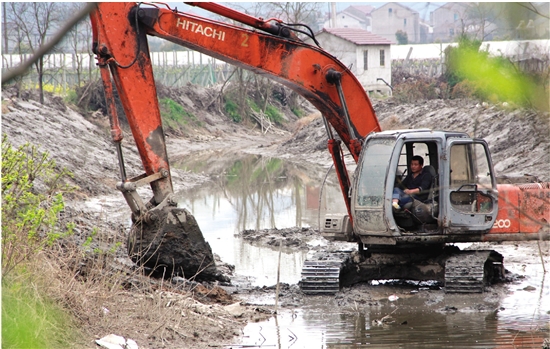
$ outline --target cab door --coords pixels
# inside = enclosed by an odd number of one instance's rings
[[[445,198],[447,225],[451,233],[472,233],[477,231],[483,233],[489,231],[495,221],[498,211],[498,196],[496,188],[496,181],[487,143],[483,140],[477,139],[454,139],[447,142],[447,175],[448,194]]]

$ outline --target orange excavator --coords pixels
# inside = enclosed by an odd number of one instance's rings
[[[190,4],[247,25],[250,29],[178,11],[159,3],[100,3],[92,14],[93,48],[101,72],[110,119],[112,138],[117,150],[121,180],[117,185],[131,209],[133,223],[128,240],[128,253],[134,262],[161,271],[166,275],[177,274],[209,280],[224,278],[217,272],[211,250],[191,213],[179,207],[174,199],[169,164],[146,35],[156,36],[273,79],[304,97],[322,113],[329,146],[348,214],[326,217],[322,228],[325,236],[359,244],[359,259],[321,256],[305,262],[301,284],[305,293],[334,293],[343,285],[365,280],[402,278],[444,280],[446,289],[455,292],[477,292],[483,289],[490,275],[503,273],[502,257],[493,251],[459,251],[446,245],[457,242],[496,241],[517,241],[549,238],[550,188],[548,182],[520,185],[497,185],[488,146],[483,140],[470,138],[466,133],[423,130],[382,131],[367,94],[352,72],[331,54],[298,38],[297,33],[306,34],[316,43],[314,35],[306,26],[285,23],[280,20],[256,18],[218,4],[200,2]],[[427,200],[415,202],[399,212],[392,212],[393,185],[408,171],[411,158],[416,155],[422,155],[432,180]],[[144,173],[136,178],[127,178],[121,146],[123,137],[115,107],[114,86],[117,91],[143,164]],[[344,160],[342,142],[358,165],[354,175],[350,178]],[[136,188],[145,185],[151,186],[153,196],[145,203],[137,193]]]

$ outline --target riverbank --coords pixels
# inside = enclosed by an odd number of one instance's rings
[[[115,246],[112,255],[77,254],[70,257],[71,267],[64,276],[78,281],[85,286],[89,282],[100,283],[99,289],[66,287],[61,296],[81,302],[75,310],[88,336],[84,342],[89,346],[95,340],[112,333],[136,340],[140,348],[179,347],[207,348],[228,345],[237,340],[246,324],[272,316],[274,309],[269,303],[257,301],[259,293],[273,299],[275,288],[255,288],[235,294],[218,284],[198,284],[177,279],[174,283],[146,277],[127,259],[125,246],[130,212],[120,194],[114,189],[119,171],[114,148],[110,140],[107,118],[99,113],[83,114],[67,105],[58,97],[49,96],[46,105],[38,104],[30,93],[19,100],[7,91],[2,92],[2,129],[14,146],[28,142],[40,146],[40,151],[47,151],[60,167],[66,167],[75,175],[68,183],[80,188],[67,197],[62,220],[75,222],[75,233],[71,240],[72,246],[81,247],[91,238],[91,250],[108,251]],[[509,110],[502,106],[479,105],[470,101],[424,101],[414,105],[398,105],[390,100],[373,102],[381,123],[387,128],[428,127],[443,129],[459,129],[488,139],[498,174],[520,175],[530,174],[549,181],[548,116],[526,110]],[[313,114],[296,125],[292,131],[273,130],[264,134],[260,129],[233,123],[218,115],[215,129],[205,129],[185,138],[167,135],[167,149],[173,163],[209,153],[213,158],[230,156],[231,152],[257,154],[303,163],[319,164],[326,168],[330,167],[330,156],[325,149],[325,134],[320,116]],[[362,285],[341,291],[336,297],[336,304],[344,308],[385,301],[392,286],[377,288],[371,285]],[[183,191],[210,183],[220,169],[204,163],[204,171],[198,173],[172,167],[172,176],[175,191]],[[490,247],[500,249],[515,266],[540,263],[537,243],[516,244],[506,243]],[[281,307],[291,309],[307,305],[309,301],[294,284],[282,287]],[[139,157],[127,132],[123,147],[128,176],[136,176],[142,172]],[[492,304],[507,291],[496,287],[485,298]],[[307,230],[299,240],[321,239],[317,231]],[[274,232],[252,234],[258,244]],[[221,261],[222,270],[232,278],[232,268]],[[546,241],[542,245],[543,257],[548,261],[548,245]],[[432,290],[433,299],[441,299],[442,290]],[[289,248],[304,248],[301,240],[295,247],[289,239]],[[212,120],[213,116],[197,113],[197,117]],[[402,298],[412,290],[408,288],[402,294],[395,290]],[[140,193],[146,198],[151,194],[145,189]]]

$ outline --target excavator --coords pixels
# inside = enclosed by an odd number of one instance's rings
[[[503,274],[503,257],[495,251],[461,251],[453,244],[462,242],[548,240],[550,215],[550,183],[498,184],[487,143],[481,139],[472,139],[465,133],[425,129],[382,131],[367,93],[348,67],[320,47],[304,42],[300,37],[308,37],[316,44],[315,35],[307,26],[254,17],[215,3],[188,3],[248,27],[239,26],[179,11],[161,3],[131,3],[109,2],[99,3],[91,15],[93,34],[93,50],[101,73],[110,122],[112,139],[117,153],[121,179],[117,186],[132,211],[132,225],[128,239],[128,254],[136,264],[161,271],[163,275],[181,275],[202,280],[223,280],[224,276],[217,271],[212,252],[192,214],[186,208],[179,208],[174,197],[169,162],[161,119],[147,37],[156,36],[272,79],[291,89],[310,102],[321,112],[328,139],[327,143],[345,202],[346,214],[326,216],[322,229],[326,237],[358,244],[357,254],[336,253],[315,255],[305,262],[300,285],[305,294],[333,294],[343,286],[362,281],[386,279],[435,280],[444,282],[446,292],[482,292],[490,280]],[[432,180],[426,202],[415,201],[399,213],[392,209],[392,191],[395,184],[410,170],[410,161],[414,155],[422,155]],[[144,173],[131,179],[127,177],[121,145],[123,136],[115,103],[114,88],[117,92],[143,165]],[[343,144],[358,167],[351,176],[346,169]],[[152,198],[144,201],[136,189],[144,186],[152,188]]]

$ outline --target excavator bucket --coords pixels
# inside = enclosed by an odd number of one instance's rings
[[[167,277],[182,275],[186,278],[190,279],[210,281],[217,280],[225,281],[223,277],[217,270],[211,248],[205,240],[199,227],[194,217],[188,210],[171,206],[166,206],[162,208],[151,210],[143,217],[134,222],[128,238],[128,255],[136,264],[153,269],[156,273]]]

